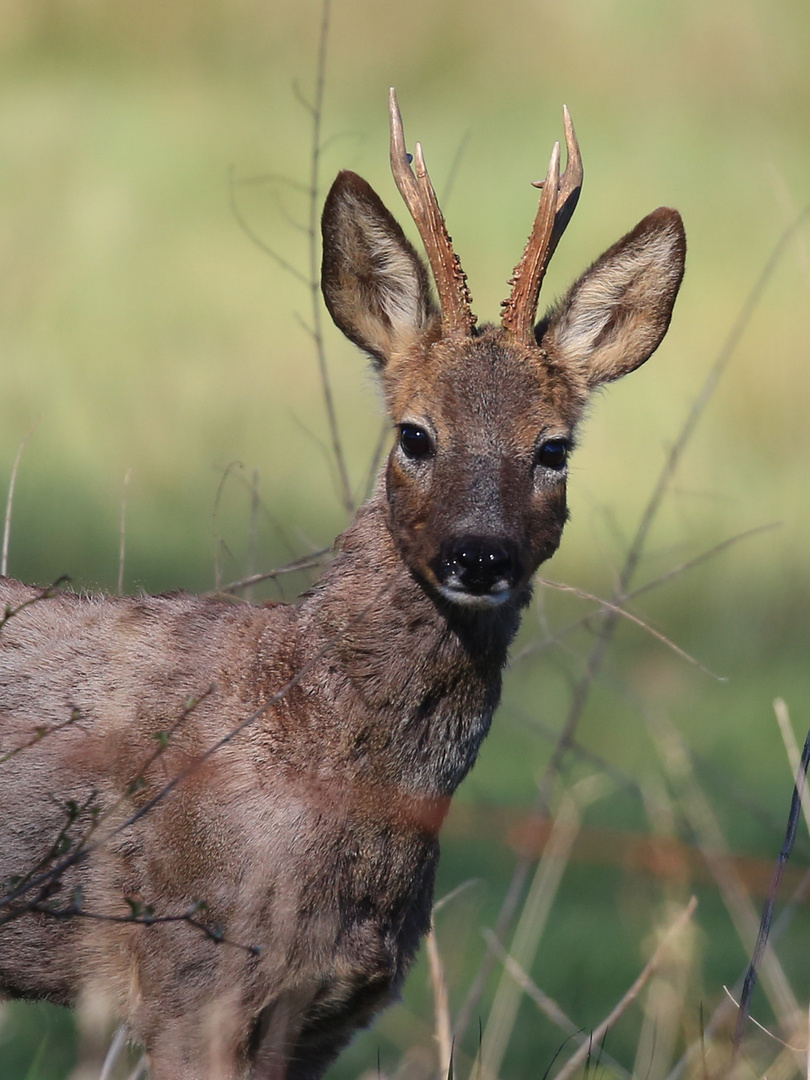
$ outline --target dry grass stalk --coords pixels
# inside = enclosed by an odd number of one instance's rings
[[[555,1024],[568,1037],[572,1038],[580,1045],[592,1045],[592,1038],[572,1021],[555,1000],[545,993],[530,977],[511,955],[506,952],[490,929],[484,928],[483,934],[488,946],[523,992],[551,1022]],[[628,1071],[608,1053],[602,1051],[600,1058],[616,1075],[624,1080],[632,1080],[632,1074]]]
[[[452,1060],[453,1048],[448,991],[444,968],[439,951],[434,924],[426,938],[425,943],[434,998],[435,1038],[438,1047],[439,1061],[439,1079],[444,1080],[449,1074]]]
[[[695,934],[683,935],[677,953],[673,950],[653,976],[644,1002],[642,1027],[638,1039],[633,1072],[633,1076],[643,1076],[647,1080],[661,1080],[672,1066],[679,1037],[683,1030],[688,1011],[687,995],[694,986],[695,954]],[[691,882],[689,863],[677,846],[677,825],[675,808],[663,782],[658,776],[642,785],[642,797],[653,837],[673,845],[673,874],[664,884],[665,909],[669,913],[682,908],[688,899],[687,884]],[[668,923],[672,916],[668,914],[664,922]]]
[[[0,576],[6,576],[8,571],[8,558],[10,539],[10,533],[16,482],[23,451],[28,440],[36,428],[35,423],[20,443],[14,461],[10,475],[6,504],[2,542],[2,548],[0,552]]]
[[[536,871],[518,922],[510,952],[516,963],[526,970],[531,969],[574,842],[579,831],[583,810],[606,792],[608,784],[603,777],[596,775],[584,780],[563,797],[550,837]],[[497,1076],[513,1030],[521,997],[521,989],[509,973],[504,972],[499,983],[482,1041],[482,1077],[486,1080]]]
[[[696,779],[687,750],[675,729],[660,717],[654,721],[648,718],[664,767],[680,796],[679,803],[697,838],[703,854],[720,890],[727,909],[746,952],[750,955],[758,935],[759,919],[747,893],[727,854],[726,843],[710,805]],[[784,1031],[793,1030],[800,1011],[798,1003],[777,957],[770,946],[765,949],[762,967],[763,983],[773,1008]]]
[[[697,907],[697,900],[693,897],[687,906],[670,926],[652,956],[630,988],[604,1020],[595,1028],[587,1045],[580,1047],[571,1057],[563,1068],[555,1075],[554,1080],[570,1080],[584,1064],[593,1046],[599,1044],[609,1029],[615,1025],[646,984],[665,958],[669,949],[691,920]]]

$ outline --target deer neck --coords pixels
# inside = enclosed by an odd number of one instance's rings
[[[324,576],[303,601],[299,621],[299,646],[325,652],[316,674],[318,694],[327,686],[338,728],[330,740],[362,772],[370,769],[383,783],[393,779],[416,794],[441,797],[450,795],[472,766],[500,696],[502,669],[519,622],[519,608],[528,601],[475,611],[463,610],[430,593],[402,560],[389,526],[385,493],[380,486],[374,496],[358,513],[352,524],[337,542],[337,554]]]

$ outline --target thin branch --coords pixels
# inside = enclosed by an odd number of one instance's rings
[[[295,98],[305,111],[314,116],[316,111],[315,107],[313,104],[304,94],[297,79],[292,80],[292,88]]]
[[[258,516],[261,506],[259,473],[257,469],[253,469],[250,493],[250,508],[248,528],[246,567],[249,577],[255,576],[255,568],[258,558],[259,534]],[[246,590],[245,599],[250,603],[253,599],[253,586],[248,586]]]
[[[465,881],[460,884],[439,899],[434,902],[433,909],[433,913],[434,917],[442,908],[451,903],[460,895],[476,884],[480,884],[481,880],[473,878]]]
[[[799,774],[802,764],[802,758],[794,734],[787,705],[783,699],[778,698],[773,701],[774,712],[779,726],[788,759],[790,769],[794,780]],[[805,822],[805,826],[810,833],[810,796],[805,782],[802,786],[801,797],[801,806]]]
[[[50,882],[58,881],[65,869],[84,859],[89,852],[99,846],[100,842],[91,845],[92,838],[109,818],[117,812],[126,797],[131,796],[143,786],[145,774],[163,753],[187,718],[214,692],[215,687],[211,684],[206,691],[197,697],[189,697],[176,720],[165,730],[154,732],[156,746],[144,759],[132,779],[126,786],[122,795],[105,810],[99,813],[95,802],[97,793],[93,792],[81,807],[72,800],[65,804],[68,818],[49,851],[24,877],[13,882],[12,890],[0,899],[0,908],[8,906],[32,888],[43,886],[46,894]],[[66,853],[63,846],[72,825],[90,811],[91,825],[73,850],[62,863],[44,872],[39,873],[52,859]],[[27,904],[20,909],[13,910],[11,914],[0,918],[0,925],[12,921],[30,909],[31,905]],[[57,730],[69,723],[76,723],[82,717],[76,709],[69,720],[50,730]]]
[[[222,540],[217,531],[219,507],[226,483],[233,469],[244,469],[243,463],[239,461],[232,461],[225,468],[220,479],[215,496],[212,517],[212,530],[214,546],[214,579],[215,591],[220,591],[221,577],[220,551],[222,546]]]
[[[365,500],[371,496],[379,472],[387,441],[391,430],[390,421],[386,418],[383,422],[377,444],[370,460],[365,484],[363,490]]]
[[[327,51],[331,1],[323,0],[314,100],[311,104],[296,90],[299,99],[312,115],[312,144],[309,199],[309,285],[312,308],[312,330],[334,456],[339,476],[343,504],[348,513],[353,513],[355,506],[342,447],[326,358],[323,330],[322,302],[320,292],[319,214],[320,208],[320,168],[322,152],[322,125]]]
[[[127,1079],[128,1080],[143,1080],[147,1076],[148,1064],[145,1053],[140,1059]]]
[[[663,634],[619,604],[615,604],[588,593],[576,587],[539,577],[535,579],[541,584],[557,590],[570,593],[582,599],[594,602],[600,605],[601,609],[614,613],[618,617],[625,618],[643,629],[683,659],[718,681],[723,682],[728,681],[724,677],[717,675],[703,665],[697,659],[677,645]]]
[[[251,506],[255,505],[256,513],[260,510],[282,544],[294,558],[297,549],[294,543],[287,534],[286,529],[282,526],[268,506],[260,496],[256,486],[255,478],[250,480],[244,475],[244,471],[231,472],[231,480],[243,487],[249,498]],[[258,527],[258,520],[255,525]]]
[[[298,181],[281,173],[264,173],[233,180],[234,186],[249,187],[270,184],[280,184],[285,185],[302,194],[308,194],[308,187],[304,182]]]
[[[157,915],[150,912],[141,914],[117,915],[85,910],[80,903],[73,903],[64,908],[53,907],[46,904],[34,903],[27,907],[26,911],[44,915],[58,919],[82,918],[101,922],[138,925],[146,927],[165,924],[185,923],[200,931],[205,937],[217,944],[227,945],[255,956],[261,955],[261,946],[243,944],[228,938],[217,928],[208,926],[195,917],[197,912],[208,907],[203,901],[192,905],[189,911],[175,915]]]
[[[697,781],[689,753],[678,731],[662,716],[654,717],[649,714],[646,718],[663,766],[679,797],[679,805],[695,837],[707,866],[718,887],[735,929],[745,950],[753,949],[759,938],[759,920],[746,888],[728,853],[723,833],[706,796]],[[774,951],[764,941],[760,961],[764,986],[776,1015],[792,1024],[799,1012],[796,996]]]
[[[120,513],[119,565],[118,580],[118,595],[123,595],[124,587],[125,557],[126,551],[126,517],[128,489],[132,473],[132,469],[128,468],[124,477]]]
[[[236,185],[245,181],[235,181],[232,168],[229,172],[229,186],[231,210],[239,226],[250,240],[265,254],[275,261],[280,268],[302,284],[309,287],[310,283],[306,275],[262,240],[249,224],[243,214],[236,198]]]
[[[438,200],[440,205],[446,212],[459,171],[471,137],[471,133],[469,130],[465,132],[458,145],[452,161],[441,195]]]
[[[782,527],[782,522],[777,521],[763,524],[740,532],[724,539],[691,559],[673,567],[647,582],[631,590],[621,598],[622,603],[630,601],[691,570],[740,542],[746,540],[762,533]]]
[[[0,629],[1,631],[7,622],[29,607],[43,600],[48,599],[56,595],[62,585],[70,582],[71,578],[67,575],[62,575],[48,586],[40,589],[36,595],[21,603],[15,608],[7,605],[0,616]]]
[[[324,556],[331,552],[331,547],[318,549],[310,555],[301,558],[283,566],[269,571],[252,574],[230,583],[221,586],[213,592],[203,595],[212,595],[233,593],[268,580],[273,580],[287,574],[298,572],[308,569],[320,567]]]
[[[11,750],[4,753],[0,750],[0,764],[3,764],[20,753],[39,743],[45,738],[58,732],[69,726],[76,724],[81,717],[79,710],[74,709],[68,719],[50,726],[41,725],[36,728],[33,736],[25,742]]]
[[[745,530],[721,541],[691,559],[674,566],[615,600],[616,606],[621,609],[629,602],[688,572],[740,542],[762,533],[781,526],[782,522],[772,522]],[[601,612],[590,612],[552,632],[547,628],[546,636],[539,640],[528,644],[512,658],[512,665],[560,643],[564,638],[578,629],[592,622]]]
[[[666,1076],[665,1080],[679,1080],[698,1058],[705,1060],[705,1042],[719,1032],[727,1029],[730,1017],[737,1007],[730,996],[721,999],[707,1022],[703,1022],[701,1010],[701,1026],[699,1036],[686,1048],[681,1057]],[[774,926],[770,936],[771,944],[775,944],[789,927],[798,904],[805,904],[810,894],[810,868],[804,874]],[[742,972],[734,984],[734,990],[739,996],[746,972]],[[703,1075],[708,1075],[704,1068]]]

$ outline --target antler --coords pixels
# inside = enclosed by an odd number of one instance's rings
[[[583,172],[580,151],[568,109],[564,105],[563,110],[567,156],[566,171],[560,176],[560,143],[554,143],[546,179],[533,185],[543,189],[532,231],[522,257],[509,282],[513,287],[509,298],[503,302],[502,326],[525,344],[535,344],[534,324],[541,285],[551,258],[576,206],[582,186]]]
[[[411,159],[406,150],[401,116],[397,101],[395,89],[391,87],[389,98],[390,130],[391,134],[390,157],[392,172],[398,188],[413,218],[423,242],[438,291],[444,333],[471,336],[476,321],[470,309],[471,299],[459,258],[454,251],[436,195],[427,171],[420,142],[416,144],[414,156],[415,172],[410,166]]]

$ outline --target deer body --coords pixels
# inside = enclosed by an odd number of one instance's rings
[[[561,179],[553,157],[534,231],[501,326],[474,330],[466,290],[417,147],[415,175],[404,176],[401,121],[392,103],[392,158],[397,178],[426,244],[442,307],[433,306],[426,271],[394,220],[364,180],[340,173],[324,208],[324,295],[336,324],[374,358],[398,437],[372,497],[342,537],[322,579],[298,604],[257,607],[180,594],[135,598],[56,596],[0,578],[0,754],[22,748],[0,766],[0,921],[0,991],[70,1004],[81,994],[100,992],[148,1051],[152,1080],[232,1080],[264,1077],[315,1080],[353,1034],[395,995],[429,923],[440,826],[451,796],[474,762],[499,697],[501,674],[535,568],[557,548],[565,520],[565,459],[589,391],[645,361],[667,328],[683,267],[684,235],[675,211],[657,211],[601,258],[533,334],[539,280],[578,193],[569,132],[569,171]]]

